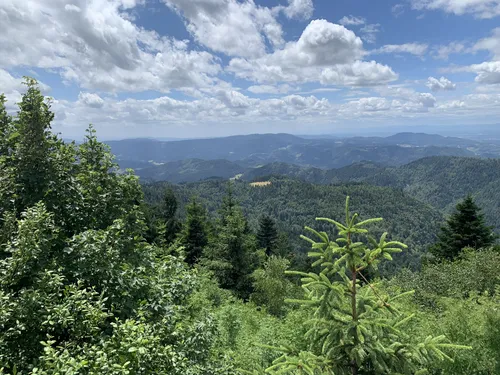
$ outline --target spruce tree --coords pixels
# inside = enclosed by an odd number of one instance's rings
[[[178,207],[178,202],[174,192],[171,188],[167,188],[164,193],[163,204],[161,208],[165,234],[165,242],[167,245],[172,243],[177,235],[180,229],[180,224],[176,216],[177,211]]]
[[[475,203],[472,196],[468,195],[464,200],[457,204],[456,210],[448,219],[438,235],[438,242],[430,248],[431,253],[441,259],[453,260],[459,255],[464,248],[469,248],[478,249],[490,246],[495,242],[496,237],[492,230],[492,227],[487,226],[483,215],[480,208]]]
[[[251,275],[258,266],[258,260],[256,250],[256,240],[254,235],[249,229],[248,223],[243,214],[240,207],[235,202],[230,188],[219,212],[220,217],[216,226],[214,236],[205,253],[203,264],[212,271],[223,288],[232,290],[241,298],[247,299],[252,291],[252,284]]]
[[[383,219],[377,218],[359,221],[357,214],[350,214],[347,197],[345,224],[326,218],[316,218],[334,225],[338,234],[336,239],[331,239],[326,232],[318,232],[309,227],[305,228],[317,237],[317,241],[301,236],[311,244],[312,250],[308,256],[318,259],[312,265],[322,268],[320,272],[303,272],[289,271],[285,273],[300,276],[306,297],[302,300],[288,300],[288,302],[298,303],[311,309],[311,319],[305,323],[309,329],[305,336],[308,343],[308,350],[298,350],[288,347],[279,348],[283,353],[266,372],[271,374],[350,375],[404,374],[409,375],[426,373],[426,367],[434,365],[436,361],[451,360],[446,350],[466,348],[447,343],[445,336],[427,337],[423,343],[414,343],[411,335],[405,332],[404,328],[413,315],[406,316],[397,310],[398,299],[412,293],[408,292],[391,297],[382,293],[376,285],[367,281],[364,275],[370,267],[377,267],[382,260],[391,260],[393,253],[401,252],[407,246],[397,241],[386,241],[387,233],[383,234],[378,242],[368,235],[367,225],[378,222]]]
[[[187,213],[187,217],[182,229],[180,237],[181,243],[184,247],[186,255],[186,262],[191,266],[198,262],[201,257],[204,250],[208,243],[208,226],[205,208],[198,202],[196,198],[192,198],[186,209]]]
[[[259,229],[257,234],[258,246],[266,250],[266,255],[269,256],[274,253],[277,247],[278,241],[278,232],[274,220],[270,217],[266,215],[260,217],[259,224]]]

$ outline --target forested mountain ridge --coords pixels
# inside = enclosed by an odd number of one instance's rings
[[[136,173],[142,180],[163,181],[168,181],[173,183],[190,182],[194,182],[210,178],[229,179],[243,172],[246,169],[235,163],[224,159],[216,160],[187,159],[179,161],[169,162],[159,165],[136,169]]]
[[[216,160],[223,159],[235,162],[245,167],[253,167],[276,162],[281,162],[326,169],[342,167],[365,160],[390,166],[399,166],[423,157],[444,155],[453,156],[474,156],[495,157],[500,156],[500,146],[493,143],[479,142],[465,139],[414,133],[401,133],[388,137],[367,137],[307,139],[287,134],[259,134],[207,139],[200,139],[166,142],[149,139],[136,139],[108,142],[121,165],[126,167],[129,162],[131,167],[137,162],[146,163],[153,162],[157,164],[188,159]]]
[[[371,186],[362,184],[340,185],[317,185],[298,180],[278,178],[271,178],[272,184],[264,188],[254,187],[243,181],[235,181],[231,184],[234,197],[241,205],[251,227],[256,229],[260,215],[267,214],[276,219],[279,229],[288,235],[295,256],[304,257],[308,244],[299,238],[305,224],[313,221],[316,216],[342,216],[342,199],[349,194],[353,201],[353,208],[360,212],[361,218],[373,216],[378,212],[385,220],[380,230],[386,230],[396,237],[403,240],[411,246],[393,266],[397,267],[404,265],[418,268],[420,257],[435,239],[439,224],[444,218],[438,210],[423,204],[400,190],[384,187]],[[196,183],[177,185],[166,183],[145,184],[144,189],[146,201],[157,204],[161,199],[161,195],[167,185],[175,190],[181,203],[181,214],[190,197],[196,195],[214,217],[221,205],[228,186],[228,181],[205,181]],[[323,224],[314,228],[327,229]]]

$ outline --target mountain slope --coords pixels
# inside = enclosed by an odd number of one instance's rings
[[[298,237],[304,233],[304,226],[309,225],[320,230],[332,231],[331,225],[320,222],[315,222],[315,218],[321,216],[340,219],[344,214],[345,195],[351,196],[352,210],[359,212],[362,218],[382,216],[385,220],[379,225],[374,225],[374,230],[378,235],[387,230],[393,237],[410,244],[410,249],[393,264],[397,267],[402,264],[416,266],[419,258],[426,247],[434,241],[436,233],[443,218],[440,212],[428,205],[423,204],[400,190],[384,187],[355,184],[351,185],[319,185],[297,180],[272,178],[272,185],[264,187],[254,187],[243,181],[234,181],[233,192],[235,198],[242,206],[251,226],[256,230],[259,217],[263,214],[268,214],[276,219],[280,230],[288,233],[292,247],[297,256],[305,254],[310,246]],[[227,181],[206,181],[182,185],[173,185],[183,205],[191,195],[197,195],[213,215],[218,209],[227,190]],[[146,199],[152,203],[158,202],[165,187],[170,185],[164,182],[144,185]]]
[[[228,179],[244,171],[244,168],[237,164],[226,160],[213,160],[187,159],[182,161],[168,162],[163,164],[135,170],[135,172],[142,180],[161,181],[168,181],[173,183],[190,182],[194,182],[210,178],[219,178]]]

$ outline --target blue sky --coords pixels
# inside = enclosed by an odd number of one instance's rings
[[[0,0],[0,91],[6,93],[12,112],[22,92],[21,77],[27,74],[38,79],[45,94],[51,96],[55,113],[54,129],[69,137],[80,138],[88,124],[93,122],[103,139],[137,137],[198,137],[267,132],[314,133],[363,133],[386,128],[402,130],[434,125],[451,129],[458,125],[496,124],[500,111],[500,0],[101,0]]]

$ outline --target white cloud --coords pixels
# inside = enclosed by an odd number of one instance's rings
[[[303,20],[309,19],[313,16],[314,8],[312,0],[288,0],[289,5],[283,9],[284,12],[287,17],[293,19],[305,19]]]
[[[227,70],[234,73],[238,77],[261,83],[292,82],[320,82],[324,84],[355,85],[372,85],[397,79],[397,75],[388,67],[379,64],[374,61],[368,62],[361,61],[365,53],[361,39],[351,31],[340,25],[333,24],[324,20],[313,20],[305,29],[297,41],[287,43],[284,48],[254,60],[235,58],[231,60]]]
[[[380,24],[368,24],[366,25],[360,29],[360,33],[362,34],[362,39],[368,43],[375,43],[376,39],[376,34],[381,31],[379,30]]]
[[[489,51],[492,55],[494,60],[500,60],[500,28],[495,28],[492,32],[491,36],[480,40],[472,47],[472,51],[476,51],[485,50]]]
[[[105,105],[99,108],[95,106],[90,106],[81,99],[75,102],[63,101],[56,101],[54,107],[59,116],[55,123],[59,127],[64,127],[68,123],[78,127],[85,127],[90,123],[95,123],[102,127],[118,129],[139,123],[145,127],[152,125],[165,128],[176,126],[189,126],[226,123],[235,124],[279,119],[286,121],[299,117],[312,117],[317,118],[328,115],[333,108],[327,99],[319,99],[314,96],[289,95],[278,99],[257,99],[248,97],[237,91],[220,89],[213,95],[190,101],[177,100],[167,96],[146,100],[139,100],[133,99],[119,100],[108,98]]]
[[[434,57],[438,59],[447,60],[451,54],[456,54],[461,53],[466,51],[466,47],[464,43],[460,42],[452,42],[447,45],[443,45],[435,47],[434,48]]]
[[[89,107],[96,108],[102,108],[104,104],[104,100],[98,95],[93,93],[84,92],[80,92],[78,98],[79,101],[83,104]]]
[[[75,0],[68,6],[65,0],[3,0],[0,4],[0,19],[4,32],[0,34],[0,66],[6,67],[21,66],[56,69],[67,82],[76,82],[86,89],[113,92],[155,90],[165,93],[174,88],[199,87],[211,85],[220,70],[217,60],[207,52],[189,51],[187,43],[159,36],[155,32],[144,30],[131,22],[125,11],[137,5],[135,0]]]
[[[474,64],[467,67],[462,70],[464,70],[476,73],[477,75],[475,79],[476,83],[493,84],[500,84],[500,61],[493,61],[489,62],[484,62],[480,64]]]
[[[394,45],[385,45],[378,49],[370,51],[371,54],[386,54],[384,53],[393,54],[406,53],[421,57],[425,54],[428,48],[428,44],[418,43],[404,43],[406,44]]]
[[[346,26],[350,26],[353,25],[357,26],[359,25],[363,25],[366,23],[366,19],[362,17],[358,17],[351,15],[347,16],[342,17],[339,21],[339,24]]]
[[[500,0],[411,0],[413,9],[422,10],[426,9],[433,10],[440,10],[457,15],[471,14],[478,18],[484,18],[482,19],[492,18],[500,15]]]
[[[376,91],[387,98],[392,98],[392,107],[404,112],[427,112],[429,109],[434,107],[436,103],[436,99],[432,94],[417,92],[413,89],[395,85],[393,86],[385,86],[377,87]]]
[[[452,110],[463,109],[467,107],[466,103],[464,101],[460,100],[452,100],[439,104],[437,107],[437,109],[442,110]]]
[[[446,91],[455,90],[456,88],[456,84],[452,83],[448,78],[442,77],[438,79],[433,77],[429,77],[426,86],[433,91]]]
[[[338,22],[342,25],[347,26],[363,26],[359,30],[361,37],[365,42],[370,43],[374,43],[376,40],[376,35],[380,30],[380,24],[367,24],[366,19],[362,17],[358,17],[351,15],[347,16],[343,16]]]
[[[266,53],[266,39],[274,46],[280,46],[283,42],[283,33],[281,25],[276,20],[272,8],[258,6],[251,0],[240,1],[234,0],[163,0],[166,5],[183,16],[186,22],[187,29],[193,36],[197,42],[215,51],[231,56],[256,57]],[[302,7],[307,5],[308,1],[293,1],[287,9],[291,9],[288,14],[292,15]]]
[[[355,100],[349,102],[341,106],[340,112],[371,112],[386,111],[391,108],[391,102],[385,98],[379,97],[370,97],[366,98],[362,98]]]

